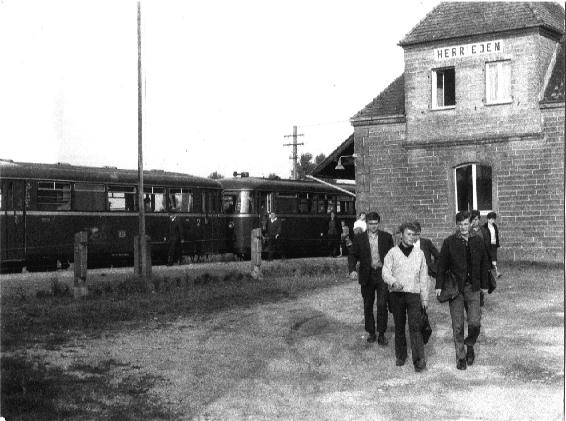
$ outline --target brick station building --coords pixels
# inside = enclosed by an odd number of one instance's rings
[[[458,210],[479,209],[483,217],[490,211],[497,212],[502,246],[499,252],[500,259],[564,262],[564,141],[565,119],[564,84],[564,8],[557,3],[497,2],[449,2],[439,4],[398,43],[404,50],[404,73],[352,118],[358,210],[378,210],[384,227],[393,233],[400,221],[417,218],[423,227],[423,234],[440,246],[443,238],[455,230],[454,216]],[[346,150],[350,145],[344,142],[339,149]],[[326,161],[338,160],[332,153]]]

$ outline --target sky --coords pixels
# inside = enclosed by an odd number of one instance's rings
[[[313,0],[269,0],[155,1],[141,0],[141,31],[143,86],[143,168],[182,172],[205,177],[215,171],[228,177],[234,172],[248,171],[252,176],[266,176],[273,173],[285,178],[291,175],[291,137],[295,124],[298,128],[299,153],[329,154],[354,131],[349,120],[403,72],[403,50],[397,44],[439,1]],[[138,168],[137,2],[133,0],[48,0],[0,0],[0,158],[16,161]]]

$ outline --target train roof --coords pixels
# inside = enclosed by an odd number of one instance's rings
[[[244,190],[248,189],[270,191],[301,192],[340,193],[338,190],[324,184],[315,181],[301,180],[278,180],[254,177],[246,177],[242,178],[231,178],[219,179],[220,183],[225,190]],[[355,194],[355,184],[350,184],[332,183],[336,186],[349,191]]]
[[[47,179],[51,180],[87,182],[138,184],[138,171],[129,169],[119,169],[115,167],[100,167],[80,166],[63,163],[48,164],[42,163],[16,162],[0,159],[0,177],[7,178]],[[144,170],[144,183],[155,185],[188,187],[195,186],[214,189],[222,189],[221,185],[215,180],[182,173],[170,172],[162,170]]]

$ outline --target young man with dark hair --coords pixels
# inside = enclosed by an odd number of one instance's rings
[[[490,258],[491,263],[493,267],[496,271],[496,276],[499,278],[502,274],[498,271],[497,264],[497,250],[500,246],[499,239],[499,233],[497,225],[495,222],[498,215],[494,212],[489,212],[487,215],[487,221],[484,225],[485,230],[486,234],[486,241],[488,244],[488,254]]]
[[[413,224],[416,230],[414,237],[414,246],[421,249],[423,251],[428,269],[428,274],[431,279],[436,277],[438,261],[439,257],[439,252],[430,239],[421,237],[421,226],[418,221],[414,221]],[[433,286],[431,281],[428,282],[432,285],[428,288],[433,289]]]
[[[407,356],[407,345],[405,331],[406,320],[408,319],[412,359],[415,371],[419,372],[425,369],[426,363],[424,352],[424,344],[421,329],[421,310],[428,307],[429,280],[426,259],[421,249],[414,246],[417,229],[413,223],[405,223],[400,226],[401,240],[398,246],[392,248],[386,255],[382,271],[383,279],[389,287],[389,297],[395,325],[395,344],[396,366],[404,366]]]
[[[387,345],[387,340],[384,335],[387,327],[388,312],[387,311],[388,289],[382,278],[382,270],[384,258],[393,245],[392,235],[379,229],[380,217],[377,212],[369,212],[366,217],[367,231],[354,235],[352,239],[352,245],[348,257],[348,262],[350,277],[359,281],[363,300],[364,310],[365,329],[369,334],[367,341],[371,343],[376,342],[376,322],[378,335],[377,342],[383,346]],[[376,318],[374,318],[373,307],[376,300]],[[359,260],[359,275],[356,271],[356,265]]]
[[[457,232],[444,240],[441,250],[436,281],[436,295],[440,296],[442,290],[446,288],[449,282],[453,282],[459,294],[449,302],[450,313],[451,317],[458,369],[465,370],[468,365],[473,365],[475,358],[474,346],[480,333],[481,321],[480,296],[480,289],[487,292],[489,262],[483,240],[478,236],[470,236],[470,212],[462,211],[456,215]],[[467,315],[468,327],[468,335],[464,340],[465,311]]]

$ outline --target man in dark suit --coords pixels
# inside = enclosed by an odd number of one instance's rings
[[[437,269],[438,261],[440,255],[438,249],[434,245],[430,239],[421,237],[421,224],[416,220],[413,224],[417,230],[414,237],[415,241],[414,246],[419,247],[424,253],[428,270],[428,276],[431,278],[436,278]],[[431,288],[431,285],[429,285],[429,292]]]
[[[474,363],[475,356],[474,346],[480,333],[481,321],[480,298],[480,290],[488,290],[488,275],[489,263],[484,242],[479,236],[470,235],[470,212],[461,210],[456,216],[457,232],[444,240],[441,250],[436,281],[436,293],[438,297],[449,282],[454,282],[459,293],[449,303],[456,354],[457,369],[463,370]],[[468,323],[468,335],[464,339],[464,327],[466,319]]]
[[[393,240],[392,235],[379,229],[380,217],[377,212],[371,212],[366,215],[367,231],[353,236],[352,246],[349,252],[348,262],[350,277],[359,281],[363,300],[364,310],[365,329],[369,334],[367,341],[371,343],[377,340],[378,344],[385,346],[388,342],[384,335],[387,327],[388,314],[387,309],[388,289],[382,277],[382,269],[385,256],[393,246]],[[373,307],[376,301],[376,318],[374,318]],[[356,266],[359,260],[359,269],[356,273]],[[376,339],[376,322],[378,335]]]
[[[275,254],[280,254],[280,240],[282,229],[281,221],[274,212],[271,212],[269,220],[267,224],[267,232],[268,260],[272,260]]]

